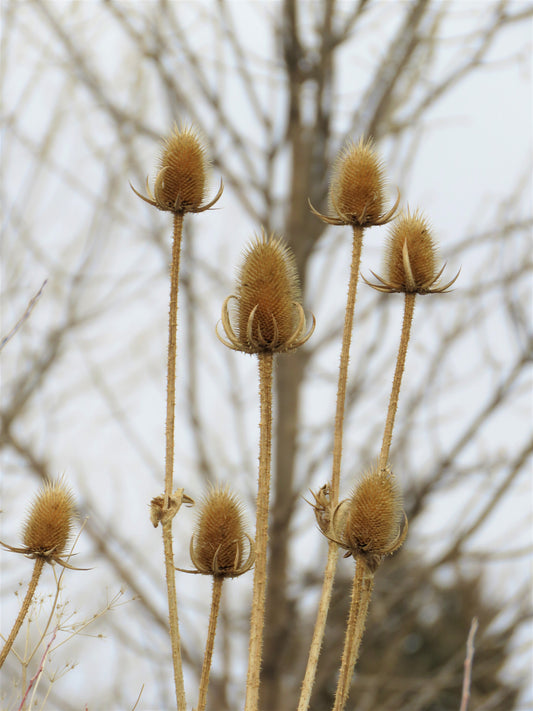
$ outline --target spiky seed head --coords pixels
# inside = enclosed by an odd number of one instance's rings
[[[195,131],[191,128],[179,129],[175,126],[171,134],[165,139],[160,161],[160,169],[156,194],[157,201],[164,205],[163,209],[191,212],[197,211],[200,207],[205,195],[209,163],[206,157],[205,149]]]
[[[280,237],[262,232],[250,245],[246,251],[238,277],[237,296],[237,324],[239,341],[251,348],[256,344],[256,352],[282,351],[284,344],[290,343],[298,324],[298,315],[294,305],[301,300],[299,281],[293,253]]]
[[[412,213],[408,210],[399,216],[391,226],[385,260],[385,280],[398,290],[408,293],[420,292],[424,293],[438,278],[438,261],[436,245],[431,233],[431,229],[428,221],[419,210]]]
[[[331,211],[351,224],[363,226],[370,226],[379,222],[383,215],[384,209],[385,172],[383,164],[376,151],[373,141],[361,138],[358,143],[352,142],[348,143],[340,153],[334,164],[329,193],[329,207]]]
[[[239,574],[245,564],[245,554],[249,544],[244,525],[242,505],[236,496],[230,492],[227,488],[213,487],[204,498],[201,503],[191,549],[193,561],[199,572],[226,577],[231,577]]]
[[[37,495],[29,510],[23,531],[23,541],[29,555],[52,555],[56,557],[61,556],[68,543],[75,517],[74,499],[72,493],[62,480],[46,483]]]
[[[354,552],[381,556],[391,552],[391,546],[398,537],[403,516],[402,497],[396,479],[390,470],[380,470],[373,468],[362,476],[355,488],[349,501],[349,505],[345,515],[345,532],[344,536],[347,548]]]

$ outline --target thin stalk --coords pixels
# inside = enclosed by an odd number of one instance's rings
[[[176,372],[177,340],[177,316],[179,275],[181,242],[183,226],[183,214],[177,213],[174,216],[174,225],[172,255],[170,274],[170,296],[167,373],[165,480],[164,501],[164,510],[168,509],[173,487],[174,447]],[[163,540],[169,613],[169,620],[176,698],[178,711],[186,711],[186,702],[183,675],[178,617],[172,533],[172,517],[162,521]]]
[[[347,301],[344,324],[340,360],[336,407],[333,450],[333,459],[330,497],[333,508],[337,505],[339,496],[341,464],[343,440],[343,430],[345,411],[346,389],[348,373],[348,368],[358,281],[363,238],[363,228],[354,226],[353,231],[352,256]]]
[[[257,711],[258,705],[261,661],[262,655],[267,569],[268,518],[271,463],[272,421],[272,387],[273,355],[269,353],[258,354],[259,364],[260,398],[260,436],[258,486],[256,514],[255,564],[250,625],[250,633],[248,667],[245,706],[245,711]]]
[[[395,419],[397,409],[402,378],[405,366],[405,362],[413,317],[416,293],[405,293],[405,299],[404,312],[401,336],[393,382],[390,396],[386,421],[379,460],[379,470],[383,471],[387,466]]]
[[[353,231],[352,257],[339,368],[334,435],[332,474],[330,493],[332,511],[339,501],[340,478],[343,438],[343,430],[349,358],[352,334],[363,238],[363,228],[354,226]],[[338,555],[338,545],[330,541],[321,595],[311,644],[298,707],[298,711],[307,711],[316,675],[317,666],[324,635],[327,617],[331,599]]]
[[[36,557],[32,575],[29,583],[27,591],[20,610],[12,629],[0,655],[0,668],[2,667],[10,651],[27,613],[37,587],[45,561],[45,557]]]
[[[209,680],[213,650],[221,598],[222,586],[224,579],[222,576],[214,576],[213,580],[212,597],[206,645],[200,683],[199,696],[198,705],[196,711],[204,711],[206,705]]]
[[[345,637],[345,641],[333,711],[343,711],[347,700],[354,668],[359,655],[359,650],[365,627],[366,620],[373,587],[374,575],[367,566],[364,558],[359,557],[356,562],[356,568],[353,582],[351,602]]]

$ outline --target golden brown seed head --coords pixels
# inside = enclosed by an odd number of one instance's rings
[[[293,253],[280,237],[274,235],[268,236],[264,231],[254,240],[245,252],[237,283],[237,293],[228,297],[222,307],[221,322],[226,338],[222,337],[217,330],[217,336],[227,347],[252,354],[271,354],[291,351],[303,345],[311,336],[315,327],[315,319],[313,315],[311,327],[307,328],[305,314],[302,306],[299,282]],[[228,305],[231,300],[235,301],[234,318],[230,318]],[[235,332],[231,321],[236,320]]]
[[[227,577],[233,577],[241,574],[250,568],[253,562],[253,557],[250,540],[246,533],[243,519],[242,506],[237,497],[225,488],[213,487],[201,502],[195,533],[191,545],[191,556],[196,569],[201,573]],[[247,560],[245,554],[248,549]]]
[[[351,142],[342,150],[335,162],[329,192],[329,206],[331,211],[348,224],[363,226],[369,226],[380,223],[384,210],[384,199],[385,177],[384,167],[376,151],[372,140],[365,140],[361,138],[358,143]]]
[[[397,537],[403,517],[402,498],[397,482],[393,474],[388,470],[382,471],[372,469],[361,477],[349,501],[349,508],[346,515],[345,530],[345,539],[350,549],[382,555],[386,554]]]
[[[391,227],[385,263],[385,279],[399,291],[410,293],[416,292],[425,293],[438,278],[439,274],[436,246],[432,236],[428,220],[418,211],[412,213],[408,211],[398,217]]]
[[[55,558],[61,556],[67,546],[75,517],[75,511],[73,495],[63,482],[61,480],[51,483],[47,483],[37,495],[29,511],[23,532],[23,541],[28,555],[50,555]]]
[[[162,209],[184,212],[193,212],[199,209],[204,198],[209,165],[206,157],[205,150],[196,133],[190,128],[180,130],[175,126],[173,132],[165,139],[160,161],[160,170],[157,181],[156,198]]]
[[[281,350],[291,339],[298,325],[298,315],[295,309],[295,302],[300,302],[300,287],[294,257],[287,245],[278,237],[268,236],[263,232],[247,249],[239,274],[237,292],[237,333],[239,341],[251,348],[256,344],[257,352]]]

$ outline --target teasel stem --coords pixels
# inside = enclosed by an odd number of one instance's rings
[[[330,496],[332,511],[336,506],[339,499],[340,478],[347,378],[356,298],[363,238],[363,227],[353,226],[352,257],[340,359],[336,406],[333,452],[332,474]],[[325,629],[332,592],[339,551],[337,543],[330,541],[321,595],[312,639],[298,707],[298,711],[307,711],[309,705]]]
[[[204,711],[206,706],[208,688],[211,665],[215,637],[221,598],[222,586],[224,580],[224,576],[213,576],[213,581],[212,596],[207,638],[203,664],[200,683],[199,696],[198,705],[196,711]]]
[[[164,509],[168,509],[173,486],[175,410],[176,374],[177,339],[177,314],[180,255],[183,226],[183,213],[174,213],[174,222],[172,256],[170,275],[169,336],[168,341],[167,382],[165,475]],[[172,517],[162,520],[163,539],[168,601],[170,633],[176,697],[178,711],[186,711],[186,703],[182,664],[174,564],[172,532]]]
[[[358,556],[356,563],[356,568],[353,582],[351,602],[345,637],[345,641],[333,711],[343,711],[347,701],[354,668],[359,655],[360,646],[363,635],[374,582],[374,574],[368,567],[365,560],[362,556]]]
[[[249,653],[245,705],[245,711],[257,711],[258,706],[264,623],[267,570],[267,554],[269,499],[271,463],[272,421],[272,389],[273,353],[258,353],[260,389],[260,436],[258,486],[256,514],[255,561],[250,628]]]
[[[7,640],[0,654],[0,669],[1,669],[10,651],[23,622],[26,616],[38,584],[45,561],[45,557],[36,557],[31,579],[19,613]]]
[[[337,504],[339,497],[340,479],[343,437],[343,429],[345,410],[346,390],[350,349],[351,343],[361,255],[363,238],[363,227],[353,226],[353,233],[352,256],[348,292],[340,360],[335,419],[332,474],[330,495],[333,509]]]
[[[384,471],[387,466],[395,419],[398,405],[399,395],[404,369],[414,310],[416,293],[405,293],[404,313],[401,336],[393,382],[390,396],[386,421],[379,460],[379,470]]]

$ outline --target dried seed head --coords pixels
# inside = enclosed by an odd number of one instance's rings
[[[191,558],[198,572],[225,577],[234,577],[240,575],[250,569],[253,563],[253,545],[244,527],[242,506],[238,499],[226,488],[215,487],[210,490],[201,503],[195,533],[191,542]],[[247,548],[249,554],[245,556]]]
[[[390,228],[388,244],[385,259],[385,273],[383,277],[372,272],[379,283],[371,283],[363,277],[364,281],[377,290],[383,292],[398,292],[423,294],[434,293],[444,293],[451,287],[458,277],[459,273],[449,282],[445,284],[440,284],[439,280],[444,270],[445,265],[439,269],[436,244],[432,236],[428,220],[418,210],[412,213],[408,210],[398,217]]]
[[[384,167],[376,151],[372,141],[361,138],[357,144],[352,142],[348,144],[340,153],[335,162],[329,192],[329,209],[340,218],[341,223],[362,226],[369,226],[379,224],[383,224],[385,176]]]
[[[146,187],[148,197],[141,194],[131,185],[134,192],[147,203],[161,210],[181,214],[188,212],[202,212],[212,207],[219,199],[223,190],[222,181],[216,197],[207,204],[202,204],[206,189],[207,177],[210,165],[207,159],[205,148],[195,131],[191,128],[179,129],[175,126],[172,132],[164,141],[159,164],[159,169],[154,185],[153,194],[147,180]]]
[[[393,553],[402,545],[407,533],[407,520],[402,508],[402,499],[396,479],[389,469],[382,470],[372,469],[361,477],[351,497],[340,502],[333,513],[331,528],[330,540],[334,541],[347,550],[346,556],[363,557],[371,570],[375,570],[385,555]],[[402,528],[402,517],[405,523]]]
[[[280,239],[273,236],[267,237],[264,233],[248,247],[241,267],[238,282],[238,335],[240,340],[250,344],[264,342],[265,350],[276,349],[291,339],[298,321],[294,303],[300,301],[300,291],[294,256],[287,246]]]
[[[351,548],[375,553],[384,554],[397,536],[402,519],[402,497],[396,480],[392,472],[373,469],[363,475],[355,488],[350,500],[350,506],[346,521],[345,530],[346,541]]]
[[[159,187],[160,201],[169,209],[174,210],[177,206],[180,211],[187,212],[198,210],[204,198],[208,170],[209,166],[204,148],[197,135],[191,128],[180,130],[175,126],[173,131],[165,140],[160,160],[160,169],[161,181]]]
[[[282,239],[273,235],[269,236],[262,230],[262,234],[253,241],[245,253],[243,262],[239,273],[236,295],[228,297],[223,305],[221,322],[228,341],[219,336],[220,340],[230,348],[250,353],[266,353],[287,352],[300,346],[308,340],[314,330],[315,320],[306,333],[306,319],[300,300],[300,288],[293,253]],[[235,314],[237,325],[237,334],[233,331],[227,305],[232,298],[236,301]]]
[[[62,555],[68,543],[75,516],[75,511],[73,495],[62,480],[51,483],[47,483],[37,495],[29,511],[23,532],[23,540],[27,554],[37,556],[49,556],[56,558]]]
[[[385,265],[385,279],[405,293],[423,291],[438,279],[437,256],[436,246],[432,236],[428,220],[418,211],[411,214],[409,210],[398,218],[391,227]],[[405,255],[407,251],[407,260]]]

